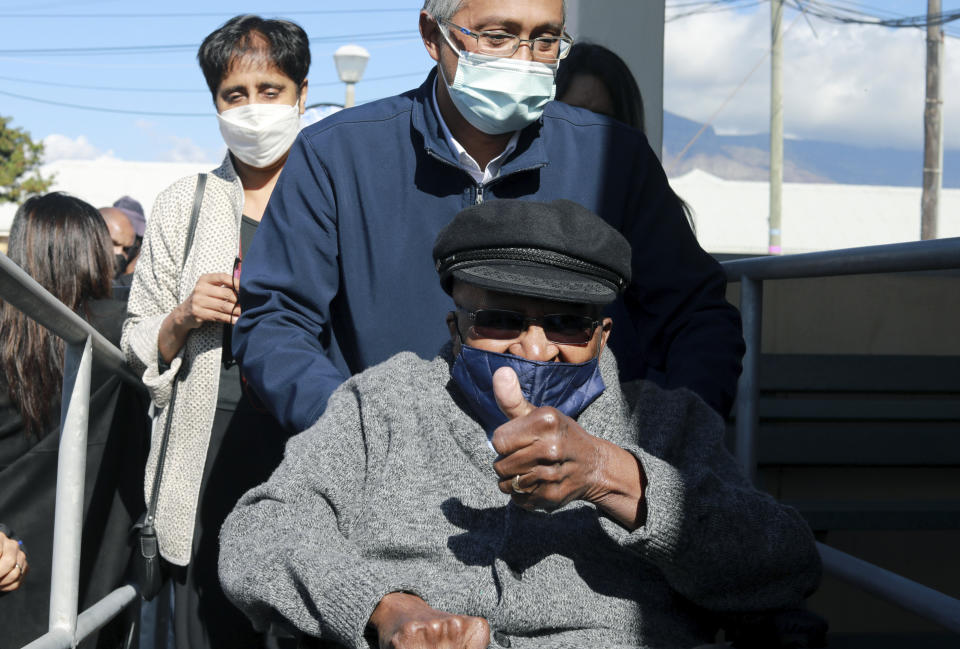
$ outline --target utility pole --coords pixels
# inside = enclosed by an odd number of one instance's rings
[[[781,223],[782,201],[783,165],[782,60],[782,39],[781,30],[783,10],[783,0],[771,0],[771,58],[770,143],[769,217],[769,236],[768,253],[777,255],[781,254]]]
[[[944,37],[942,27],[938,20],[941,14],[941,0],[928,0],[927,17],[927,37],[926,88],[924,118],[924,154],[923,183],[921,205],[921,239],[935,239],[937,235],[940,191],[942,184],[942,120],[941,73]]]

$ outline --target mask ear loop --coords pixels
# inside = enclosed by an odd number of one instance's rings
[[[436,23],[442,39],[452,51],[456,52],[459,61],[461,55],[461,51],[457,45],[452,41],[446,27],[442,26],[437,18],[433,18]],[[442,64],[439,62],[439,54],[437,63],[439,70],[439,75],[447,86],[451,88],[452,84],[447,78]]]
[[[597,346],[597,350],[595,355],[592,360],[598,360],[604,346],[598,342]],[[598,322],[597,326],[594,330],[594,336],[596,336],[596,330],[598,329],[603,330],[603,323],[602,319],[597,321]]]

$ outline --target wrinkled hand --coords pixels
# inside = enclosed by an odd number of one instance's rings
[[[493,389],[499,406],[510,420],[495,430],[492,442],[500,457],[494,464],[501,492],[511,495],[516,504],[527,509],[554,510],[574,500],[599,501],[606,490],[604,473],[608,443],[589,434],[571,418],[551,407],[536,408],[525,399],[514,371],[509,368],[500,368],[493,377]]]
[[[471,616],[457,615],[434,609],[416,595],[396,592],[387,595],[381,600],[370,619],[370,623],[377,631],[380,649],[486,649],[489,643],[490,633],[489,625],[485,619]]]
[[[16,540],[9,538],[4,534],[0,532],[0,592],[10,592],[19,588],[29,568],[25,553],[21,549],[19,544]]]
[[[206,322],[220,322],[234,325],[240,314],[240,309],[234,287],[234,281],[232,275],[228,273],[210,273],[199,277],[193,290],[186,300],[177,307],[177,318],[178,324],[189,329],[196,329]]]
[[[514,371],[509,368],[499,368],[493,378],[493,388],[498,404],[510,420],[494,431],[492,444],[500,456],[493,465],[499,479],[498,486],[503,493],[510,494],[514,503],[527,510],[536,509],[552,511],[574,500],[584,500],[594,504],[630,530],[641,525],[646,512],[642,506],[643,492],[643,473],[639,463],[632,454],[610,442],[589,434],[574,420],[552,407],[536,408],[525,399]]]

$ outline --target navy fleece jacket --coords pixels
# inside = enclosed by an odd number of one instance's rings
[[[430,254],[437,233],[460,209],[482,200],[513,198],[546,201],[564,197],[585,205],[621,231],[633,247],[633,280],[625,295],[608,309],[618,333],[613,349],[620,360],[622,380],[661,374],[659,381],[668,387],[689,387],[723,415],[731,406],[743,352],[739,313],[724,299],[726,280],[718,263],[700,248],[655,156],[642,133],[603,116],[555,102],[549,103],[541,120],[522,130],[516,150],[505,161],[498,177],[481,187],[461,168],[445,139],[431,98],[435,69],[419,89],[338,113],[302,131],[291,150],[253,244],[244,262],[239,292],[242,312],[233,336],[233,351],[248,381],[280,422],[291,431],[305,430],[321,416],[331,392],[348,377],[407,349],[429,359],[448,335],[443,317],[453,304],[440,287]]]

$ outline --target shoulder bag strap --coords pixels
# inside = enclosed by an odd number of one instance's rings
[[[158,455],[156,471],[145,521],[145,525],[152,526],[155,518],[158,496],[169,437],[173,407],[176,397],[179,379],[175,377],[167,410],[164,430]],[[207,178],[207,174],[198,174],[198,179],[181,264],[180,280],[182,278],[183,272],[194,238],[202,203]]]

